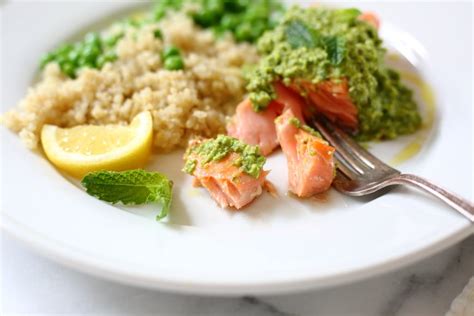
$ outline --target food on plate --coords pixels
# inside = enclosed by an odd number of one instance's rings
[[[237,41],[255,42],[265,31],[274,27],[277,23],[284,10],[284,8],[280,1],[276,0],[163,0],[158,2],[154,13],[155,19],[159,19],[165,15],[168,10],[184,10],[188,12],[196,24],[204,28],[211,28],[218,37],[226,33],[231,33]]]
[[[295,116],[293,112],[289,109],[276,119],[276,128],[279,142],[283,152],[287,159],[289,186],[290,191],[300,197],[309,197],[324,192],[330,188],[335,175],[334,148],[324,141],[318,133],[310,127],[304,124]]]
[[[250,100],[246,99],[237,106],[236,113],[233,117],[227,128],[229,135],[239,139],[247,144],[258,145],[263,155],[268,155],[279,145],[276,132],[274,120],[287,109],[291,109],[298,119],[304,121],[302,112],[305,105],[304,99],[300,96],[280,83],[275,83],[276,99],[271,102],[264,110],[256,112],[253,108]]]
[[[295,6],[288,10],[278,26],[273,30],[265,33],[258,42],[258,50],[262,57],[257,66],[248,74],[250,99],[256,112],[267,108],[277,96],[273,83],[281,82],[306,98],[313,107],[312,114],[323,115],[352,131],[359,140],[390,139],[398,136],[415,132],[421,125],[421,119],[411,91],[402,84],[398,73],[386,67],[383,61],[385,50],[375,27],[379,21],[372,15],[363,15],[358,9],[331,9],[319,7],[305,9]]]
[[[98,171],[87,174],[83,179],[81,183],[85,188],[87,193],[99,199],[113,204],[120,203],[127,205],[137,205],[155,202],[160,202],[162,206],[160,212],[157,216],[157,221],[168,215],[172,199],[172,194],[173,182],[169,180],[166,176],[156,172],[149,172],[137,169],[133,170],[119,172],[111,171]]]
[[[44,125],[41,134],[41,139],[44,151],[49,160],[60,169],[79,179],[89,172],[101,170],[125,170],[143,167],[148,160],[151,150],[153,129],[151,116],[149,112],[144,112],[137,115],[128,126],[116,125],[104,125],[100,126],[90,125],[81,125],[69,128],[62,128],[52,125]]]
[[[316,116],[323,116],[350,132],[360,141],[390,139],[415,132],[421,125],[421,119],[411,91],[403,85],[397,72],[384,65],[385,50],[378,34],[380,22],[375,14],[354,9],[333,9],[317,6],[305,9],[297,6],[286,9],[279,0],[162,0],[156,2],[151,11],[134,14],[102,31],[87,33],[81,41],[63,44],[43,56],[40,62],[41,76],[17,106],[1,117],[2,123],[18,134],[23,142],[31,149],[42,147],[48,159],[60,169],[75,177],[84,178],[82,182],[88,193],[111,203],[136,204],[158,201],[164,206],[158,218],[166,216],[170,208],[172,184],[164,175],[137,169],[144,167],[153,150],[164,152],[186,147],[184,171],[194,177],[194,184],[205,188],[218,205],[224,208],[241,209],[262,194],[263,188],[276,197],[276,190],[266,179],[268,172],[263,169],[267,156],[280,147],[286,158],[289,190],[299,197],[308,197],[328,190],[335,176],[334,149],[306,124]]]
[[[255,112],[252,108],[250,100],[246,99],[238,105],[236,109],[236,113],[232,119],[228,126],[228,135],[237,138],[247,144],[254,145],[258,145],[263,155],[269,155],[278,145],[274,120],[279,114],[279,104],[273,101],[263,112]]]
[[[251,202],[262,193],[268,172],[263,170],[263,166],[266,160],[264,156],[261,155],[258,147],[245,144],[234,138],[224,135],[220,135],[213,139],[196,139],[191,141],[184,157],[185,161],[185,165],[183,171],[195,177],[195,185],[202,186],[207,189],[211,196],[218,204],[222,208],[229,207],[240,209]]]
[[[378,30],[380,27],[380,21],[376,14],[372,12],[362,12],[358,17],[358,19],[366,22],[370,24]]]
[[[117,40],[115,52],[117,60],[107,62],[99,69],[84,67],[75,69],[75,79],[62,72],[60,63],[54,60],[45,65],[40,81],[34,85],[17,106],[4,115],[3,123],[18,134],[28,148],[38,148],[41,128],[45,123],[64,127],[71,127],[84,124],[128,124],[134,116],[143,111],[150,111],[153,118],[153,146],[160,152],[186,146],[191,135],[210,137],[225,132],[226,119],[233,114],[236,105],[244,96],[246,84],[240,69],[245,65],[256,62],[258,58],[254,47],[247,43],[237,43],[229,35],[216,39],[211,31],[202,29],[194,24],[190,17],[180,12],[170,14],[159,22],[146,24],[139,28],[125,27],[123,37]],[[163,53],[173,46],[179,49],[179,54],[164,57]],[[157,29],[161,32],[162,38],[154,36]],[[184,69],[179,70],[182,62]],[[113,26],[109,32],[115,32]]]

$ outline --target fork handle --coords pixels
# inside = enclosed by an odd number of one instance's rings
[[[447,204],[466,217],[472,222],[474,222],[474,204],[463,198],[440,187],[435,185],[427,180],[421,177],[415,175],[409,174],[401,174],[397,176],[390,179],[391,184],[407,184],[421,189],[429,193],[438,198]]]

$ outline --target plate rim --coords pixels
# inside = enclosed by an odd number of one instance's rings
[[[109,264],[91,256],[81,251],[69,250],[56,241],[43,238],[34,238],[39,233],[31,232],[26,226],[9,219],[2,209],[2,219],[0,223],[0,229],[40,255],[60,264],[94,277],[123,284],[181,294],[197,294],[211,296],[260,295],[278,295],[296,293],[308,290],[314,290],[341,285],[362,280],[391,272],[422,260],[442,251],[474,234],[474,225],[468,225],[454,233],[438,240],[438,241],[386,261],[345,272],[335,273],[322,277],[306,277],[300,280],[299,279],[271,281],[266,284],[258,283],[231,284],[227,282],[186,282],[177,278],[171,278],[143,277],[134,273],[127,273]],[[6,219],[9,224],[4,224]]]

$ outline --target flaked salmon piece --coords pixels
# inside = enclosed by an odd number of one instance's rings
[[[297,89],[302,93],[306,94],[311,103],[315,108],[316,114],[320,113],[331,120],[353,130],[356,130],[358,126],[358,112],[357,108],[352,101],[349,94],[349,85],[346,78],[336,80],[328,80],[315,84],[308,82],[303,82],[298,85],[299,86],[293,85],[293,89]]]
[[[246,99],[238,105],[235,114],[227,128],[228,135],[236,138],[249,145],[258,145],[262,154],[267,155],[271,153],[278,145],[274,121],[279,114],[281,105],[273,101],[268,106],[264,111],[259,112],[255,112],[249,99]]]
[[[380,28],[380,20],[376,14],[368,11],[361,14],[358,18],[360,20],[365,21],[370,24],[374,26],[377,30]]]
[[[267,155],[271,153],[278,146],[278,142],[275,127],[274,120],[287,109],[291,109],[298,119],[304,122],[303,113],[304,103],[304,99],[295,92],[280,83],[275,83],[274,85],[277,97],[275,100],[271,101],[264,111],[256,112],[253,108],[250,100],[246,99],[237,106],[236,113],[227,127],[228,134],[233,137],[237,138],[247,144],[254,145],[258,145],[262,154]]]
[[[280,115],[287,110],[290,109],[293,113],[301,122],[305,122],[304,118],[303,113],[306,106],[304,98],[298,93],[294,91],[280,82],[277,82],[273,84],[277,97],[275,101],[280,104],[280,108],[279,115]]]
[[[228,207],[238,209],[240,209],[250,203],[257,197],[262,194],[266,181],[267,171],[261,170],[256,178],[244,172],[237,162],[241,157],[240,153],[231,152],[221,159],[217,161],[206,161],[206,158],[195,152],[189,149],[184,159],[194,165],[192,169],[183,170],[191,174],[195,177],[193,181],[193,186],[201,186],[205,188],[220,207],[224,208]],[[200,145],[209,140],[194,140],[190,142],[190,148]]]
[[[309,129],[309,127],[304,128],[291,110],[287,110],[281,116],[276,119],[276,127],[278,139],[282,149],[287,159],[288,168],[289,190],[293,193],[300,197],[309,197],[315,194],[321,193],[329,189],[335,176],[335,168],[334,155],[335,149]]]
[[[278,192],[274,185],[270,181],[266,180],[264,183],[263,187],[272,197],[277,198],[278,196]]]

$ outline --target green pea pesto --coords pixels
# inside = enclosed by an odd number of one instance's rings
[[[305,124],[303,124],[300,120],[295,117],[294,117],[289,120],[290,124],[291,124],[300,129],[310,134],[319,138],[323,138],[322,137],[319,132],[315,130],[309,126]]]
[[[301,8],[296,6],[289,9],[279,24],[274,30],[266,32],[258,42],[259,53],[263,56],[259,64],[247,73],[248,89],[253,106],[256,111],[263,110],[276,95],[272,83],[279,80],[288,85],[293,84],[297,86],[302,82],[311,82],[315,84],[328,80],[348,79],[350,96],[358,111],[359,126],[356,136],[359,140],[389,139],[394,138],[399,135],[413,133],[421,126],[421,119],[411,91],[402,84],[397,73],[383,65],[384,56],[386,52],[375,28],[368,23],[357,19],[361,12],[356,9]]]
[[[197,165],[197,161],[193,159],[187,159],[183,168],[182,171],[186,173],[191,174],[193,173]]]
[[[189,148],[185,156],[188,157],[192,154],[196,154],[201,158],[200,163],[203,165],[212,162],[220,161],[226,157],[231,153],[238,153],[238,158],[232,163],[236,166],[240,167],[242,171],[255,178],[259,177],[264,165],[266,161],[265,157],[260,154],[259,146],[252,146],[245,144],[237,139],[226,135],[218,135],[216,138],[207,140],[196,146]],[[197,160],[188,158],[187,157],[183,171],[189,174],[193,173],[197,165]]]

